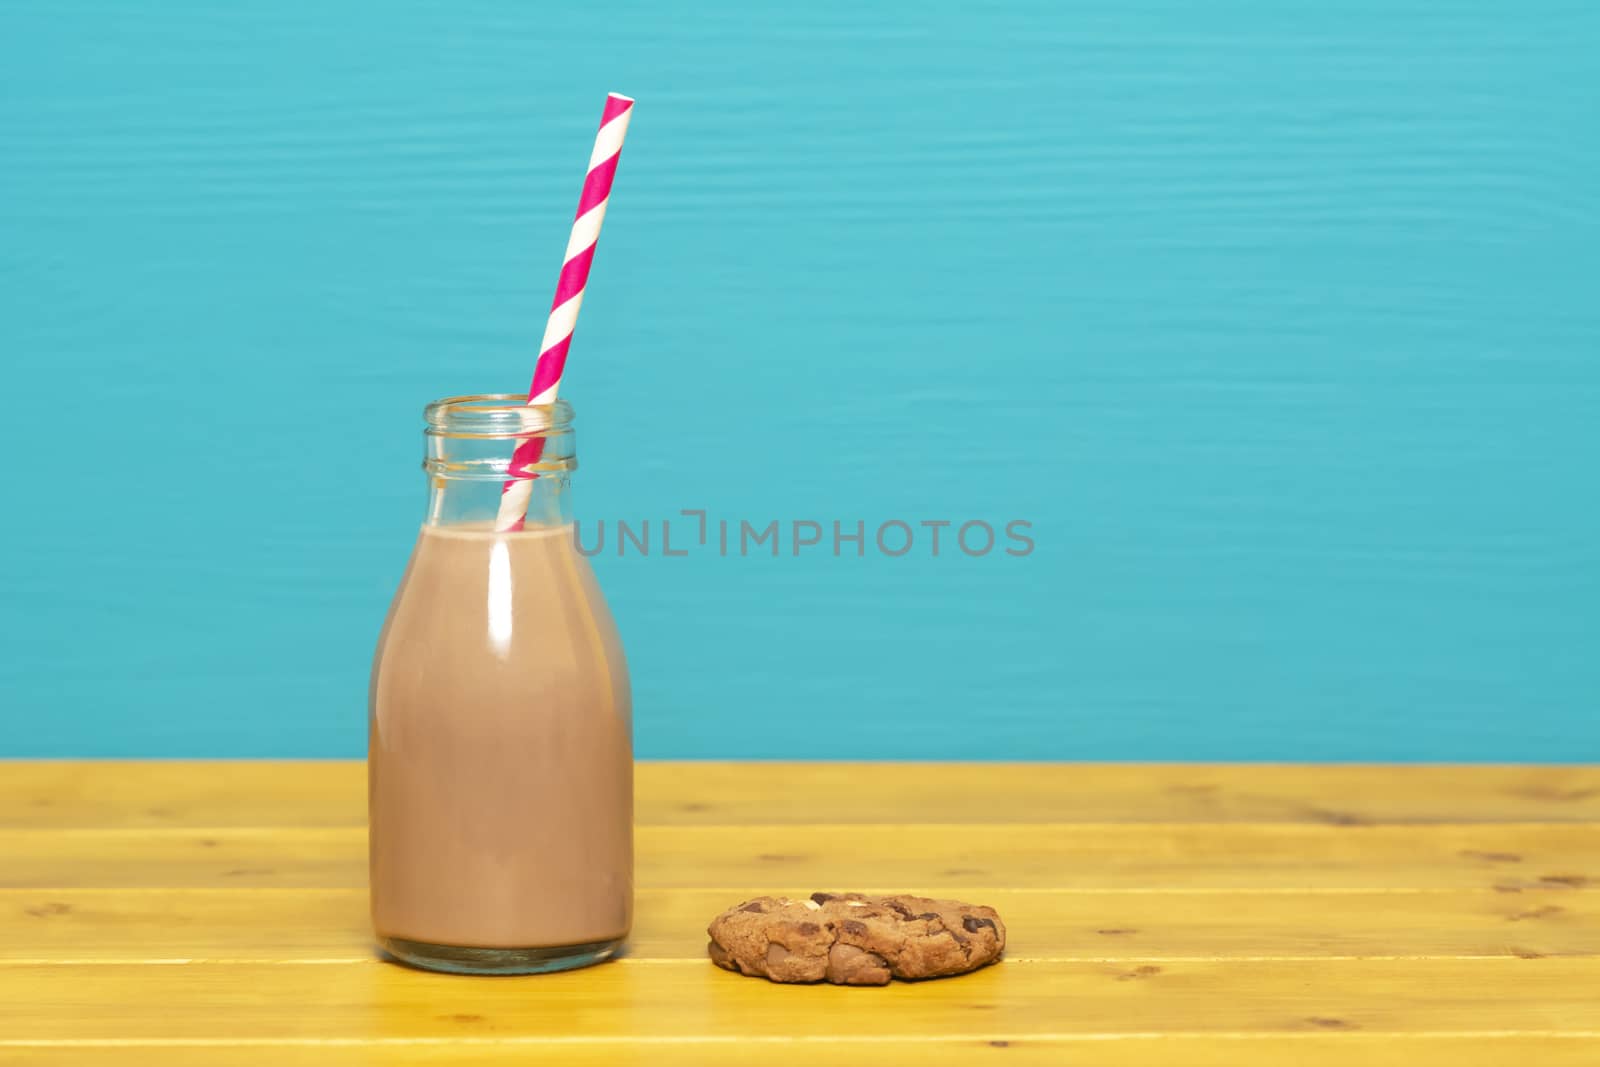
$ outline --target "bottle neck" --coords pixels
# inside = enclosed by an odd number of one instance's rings
[[[425,521],[429,526],[495,526],[507,484],[519,481],[528,487],[524,526],[557,527],[572,523],[571,474],[577,467],[571,408],[562,401],[534,407],[515,395],[485,395],[448,398],[427,406],[427,454],[423,465],[429,480],[429,498]]]
[[[505,480],[470,480],[459,478],[430,476],[429,497],[425,524],[431,526],[468,526],[494,528],[500,511]],[[533,480],[524,515],[524,526],[528,528],[565,526],[573,522],[570,477],[562,475],[541,475]]]

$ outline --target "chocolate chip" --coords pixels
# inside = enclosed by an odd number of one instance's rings
[[[936,913],[930,912],[925,912],[916,916],[917,919],[926,920],[931,920],[936,919],[939,917]]]
[[[836,899],[836,895],[822,892],[817,892],[812,894],[810,899],[817,904],[825,904],[831,900]]]
[[[902,918],[908,920],[914,917],[913,913],[906,907],[898,901],[890,900],[885,901],[886,906],[892,910]]]
[[[814,936],[820,933],[821,928],[816,923],[808,922],[804,922],[798,925],[798,931],[803,936]]]
[[[761,902],[752,901],[742,906],[740,910],[744,912],[749,912],[761,914],[765,912],[765,907]]]
[[[968,932],[973,933],[977,933],[981,928],[987,926],[992,930],[996,929],[993,919],[964,916],[962,923],[963,928]]]
[[[853,920],[844,920],[841,924],[843,931],[854,936],[865,936],[868,932],[867,927],[863,923]]]

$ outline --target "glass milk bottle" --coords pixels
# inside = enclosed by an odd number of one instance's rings
[[[616,952],[629,932],[632,909],[632,765],[630,684],[617,632],[586,558],[576,550],[570,511],[570,473],[576,468],[570,407],[564,402],[532,407],[512,394],[442,399],[426,408],[429,510],[377,645],[369,697],[369,804],[372,919],[381,948],[397,959],[424,968],[465,973],[538,973],[600,962]],[[523,529],[497,533],[495,518],[514,445],[532,436],[543,440]]]

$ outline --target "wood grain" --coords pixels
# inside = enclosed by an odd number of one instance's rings
[[[972,1062],[1140,1067],[1261,1063],[1495,1065],[1533,1059],[1557,1067],[1587,1066],[1600,1050],[1600,823],[1586,819],[1593,769],[1437,768],[1423,774],[1376,768],[649,765],[640,768],[637,925],[627,957],[603,968],[521,981],[452,978],[403,969],[375,958],[367,926],[360,766],[345,764],[6,765],[0,782],[0,1018],[0,1064],[399,1064],[653,1064]],[[998,906],[1011,929],[1006,961],[960,980],[861,990],[779,987],[717,971],[704,957],[704,924],[714,912],[750,895],[842,888],[945,891]],[[799,821],[789,807],[801,795],[836,821]]]
[[[948,891],[969,887],[1121,889],[1312,888],[1324,889],[1582,888],[1600,885],[1600,824],[1524,824],[1332,827],[1300,824],[893,824],[821,826],[641,826],[636,833],[636,880],[643,888],[750,887],[803,884],[893,891],[896,887]],[[338,828],[0,831],[0,888],[359,887],[366,884],[365,830]]]
[[[802,1047],[799,1062],[837,1067],[879,1067],[911,1058],[930,1067],[965,1067],[969,1064],[1020,1067],[1231,1067],[1249,1063],[1311,1067],[1415,1067],[1501,1067],[1521,1061],[1547,1067],[1594,1067],[1600,1038],[1586,1034],[1476,1032],[1472,1034],[1341,1032],[1281,1034],[1092,1035],[1048,1037],[939,1039],[901,1048],[865,1038],[842,1037]],[[692,1067],[748,1067],[752,1062],[780,1063],[784,1046],[744,1039],[669,1044],[601,1039],[581,1045],[545,1045],[535,1041],[466,1045],[448,1038],[430,1042],[222,1045],[183,1046],[167,1043],[6,1047],[0,1042],[0,1064],[4,1067],[97,1067],[155,1060],[166,1067],[381,1067],[521,1067],[528,1064],[558,1064],[576,1067],[654,1067],[673,1063]]]
[[[91,967],[23,966],[0,968],[0,1031],[8,1041],[203,1040],[213,1042],[423,1039],[531,1040],[585,1044],[599,1036],[636,1040],[865,1035],[914,1047],[932,1039],[980,1036],[996,1040],[1058,1034],[1294,1033],[1325,1030],[1381,1032],[1517,1030],[1600,1034],[1600,999],[1593,995],[1594,960],[1494,959],[1490,960],[1111,962],[1000,964],[954,981],[860,989],[824,986],[782,988],[705,966],[607,966],[530,982],[461,979],[390,966],[205,964],[158,967],[109,963]]]
[[[973,896],[999,910],[1009,926],[1011,962],[1116,960],[1133,961],[1331,957],[1473,957],[1600,956],[1600,893],[1568,890],[1393,892],[1141,893],[983,889]],[[375,960],[368,923],[366,891],[358,889],[195,889],[153,890],[0,890],[0,966],[24,962],[362,962]],[[640,891],[627,961],[705,963],[705,923],[741,897],[727,889]],[[803,897],[806,886],[774,889],[774,893]]]
[[[984,764],[814,764],[697,762],[640,762],[636,771],[637,819],[641,825],[706,825],[910,822],[952,823],[1151,822],[1229,822],[1358,825],[1391,823],[1600,821],[1600,769],[1573,766],[1417,766],[1398,774],[1394,767],[1358,765],[1080,764],[1008,764],[1003,776]],[[0,828],[344,826],[365,825],[365,767],[358,761],[242,761],[180,762],[0,762]],[[777,784],[804,782],[803,799]]]

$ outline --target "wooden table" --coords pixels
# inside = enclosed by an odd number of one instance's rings
[[[1600,1056],[1600,768],[1047,765],[641,764],[638,774],[638,919],[630,956],[597,969],[535,978],[462,979],[407,970],[373,958],[366,926],[363,768],[357,763],[0,763],[0,1064],[631,1064],[1284,1064],[1596,1065]],[[1011,929],[1006,962],[965,978],[865,989],[778,986],[721,972],[704,959],[704,924],[714,912],[751,894],[910,889],[995,905]]]

